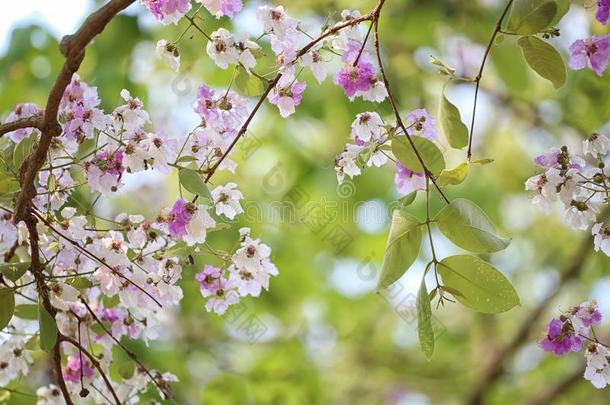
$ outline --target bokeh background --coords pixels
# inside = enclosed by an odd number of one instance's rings
[[[174,404],[338,404],[465,404],[494,355],[508,343],[542,300],[559,289],[524,341],[502,366],[499,380],[486,391],[485,404],[547,403],[544,397],[557,388],[552,404],[609,403],[607,392],[599,391],[576,375],[585,365],[581,354],[554,358],[537,349],[536,339],[552,315],[590,297],[598,298],[602,311],[610,318],[610,260],[593,252],[592,245],[581,247],[588,234],[570,230],[562,221],[560,211],[545,216],[532,207],[522,185],[536,171],[531,158],[554,145],[575,145],[592,131],[608,130],[610,81],[587,71],[569,72],[568,83],[558,91],[527,68],[512,37],[507,36],[494,50],[484,75],[476,128],[475,156],[495,158],[495,163],[474,169],[464,184],[447,190],[448,196],[469,198],[484,208],[512,243],[508,249],[489,258],[515,285],[523,304],[504,314],[486,317],[454,304],[434,311],[437,332],[436,353],[429,363],[419,351],[413,305],[428,250],[401,280],[392,297],[377,295],[374,290],[385,247],[392,202],[397,199],[391,168],[365,170],[364,175],[338,188],[333,168],[333,157],[341,152],[349,134],[349,126],[356,113],[373,109],[389,117],[389,106],[347,101],[340,89],[328,80],[320,87],[310,76],[303,103],[289,119],[281,120],[274,106],[265,105],[235,156],[240,163],[235,175],[220,172],[213,183],[237,182],[245,196],[245,212],[232,230],[211,235],[213,245],[229,247],[235,243],[239,226],[250,226],[271,248],[280,273],[260,299],[250,299],[227,317],[207,313],[193,276],[198,267],[214,258],[198,256],[196,266],[183,272],[184,298],[180,310],[169,318],[162,338],[148,346],[130,344],[146,365],[177,374]],[[198,85],[227,86],[231,72],[217,69],[205,53],[205,39],[193,29],[179,42],[183,65],[177,75],[153,55],[158,39],[175,40],[187,25],[162,27],[137,3],[118,16],[91,45],[79,73],[84,80],[97,87],[106,112],[122,102],[118,94],[123,87],[143,100],[152,117],[155,129],[180,138],[198,121],[192,107]],[[504,1],[387,0],[380,23],[383,47],[395,93],[404,112],[423,106],[435,114],[443,81],[428,62],[429,55],[440,57],[456,67],[459,75],[474,76]],[[0,117],[4,119],[16,103],[31,101],[42,107],[63,60],[57,48],[61,36],[72,32],[100,2],[80,0],[22,1],[6,3],[0,16]],[[117,198],[99,202],[97,208],[105,217],[124,211],[153,216],[176,197],[178,190],[176,173],[165,176],[145,173],[128,177],[128,183]],[[329,17],[336,17],[344,7],[368,11],[375,3],[370,0],[280,0],[291,14],[308,22],[314,32]],[[593,23],[593,2],[574,3],[561,25],[561,37],[551,40],[565,53],[572,41],[605,28]],[[450,86],[447,97],[459,107],[465,122],[470,122],[473,86],[467,84]],[[262,31],[253,14],[260,2],[246,1],[247,6],[230,28],[257,36]],[[27,378],[13,385],[28,393],[49,380],[51,374],[44,362]],[[441,257],[460,251],[437,233],[434,238]],[[209,33],[228,21],[211,19],[205,12],[202,27]],[[463,151],[448,151],[449,168],[465,160]],[[561,283],[561,275],[576,261],[578,269],[574,278]],[[421,195],[410,209],[416,216],[425,217]],[[12,395],[10,404],[32,404],[34,398]],[[599,334],[610,338],[610,325],[605,321]],[[88,196],[83,193],[77,197],[86,203]]]

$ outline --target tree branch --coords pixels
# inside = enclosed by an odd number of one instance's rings
[[[14,121],[5,123],[0,125],[0,137],[7,133],[14,131],[18,129],[27,128],[36,128],[41,129],[43,121],[43,117],[37,115],[31,117],[19,119]]]

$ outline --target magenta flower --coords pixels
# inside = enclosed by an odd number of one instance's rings
[[[189,203],[182,199],[178,199],[174,204],[171,211],[169,223],[169,232],[172,237],[179,238],[187,234],[187,227],[191,220],[193,216],[194,212],[193,205]]]
[[[243,8],[242,0],[199,0],[199,2],[203,4],[209,12],[218,18],[223,16],[227,16],[231,18]]]
[[[222,270],[220,268],[209,265],[205,265],[204,270],[201,272],[196,274],[195,278],[200,284],[200,289],[209,295],[215,294],[217,289],[220,288],[221,284],[220,278],[222,274]]]
[[[596,14],[596,18],[599,22],[603,24],[607,24],[610,19],[610,0],[598,0],[598,8]]]
[[[373,65],[363,60],[360,60],[356,67],[351,63],[346,64],[334,77],[334,83],[342,87],[347,97],[351,98],[355,97],[357,92],[367,92],[375,82],[374,69]]]
[[[569,47],[570,55],[570,59],[569,64],[570,68],[578,70],[588,66],[599,76],[601,76],[608,66],[608,61],[610,57],[610,35],[600,36],[594,36],[584,40],[577,40]]]
[[[143,4],[150,10],[158,21],[164,24],[175,23],[181,18],[190,10],[191,6],[190,0],[143,0]]]
[[[556,355],[560,356],[572,351],[577,352],[581,350],[583,341],[581,337],[576,336],[571,323],[567,322],[563,322],[559,319],[552,319],[548,326],[547,336],[540,341],[539,343],[542,349],[548,352],[552,352]]]
[[[83,378],[84,379],[91,379],[94,375],[94,371],[91,367],[87,359],[80,355],[75,355],[69,357],[66,365],[62,373],[65,380],[75,383],[79,383],[81,379],[81,373]]]
[[[421,190],[425,189],[425,175],[422,173],[418,173],[414,172],[407,168],[399,162],[396,162],[397,172],[395,175],[394,180],[397,189],[400,194],[406,195],[416,190]]]

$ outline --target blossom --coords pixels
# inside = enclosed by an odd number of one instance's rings
[[[599,389],[605,388],[610,382],[610,366],[608,359],[610,356],[610,350],[599,344],[591,342],[587,346],[585,353],[587,364],[584,375],[585,379],[591,382],[593,386]]]
[[[141,0],[142,4],[146,6],[153,14],[157,20],[163,24],[177,23],[191,8],[190,0]]]
[[[596,215],[598,211],[595,206],[587,202],[584,198],[580,197],[572,200],[566,211],[566,219],[568,223],[573,229],[586,230],[591,222],[595,221]]]
[[[600,223],[596,223],[592,228],[591,232],[594,238],[594,247],[595,251],[601,251],[605,254],[610,257],[610,227]]]
[[[414,172],[407,168],[399,162],[396,162],[397,172],[394,178],[394,182],[399,193],[403,195],[407,195],[414,191],[418,190],[422,190],[426,188],[426,179],[424,174],[420,173]]]
[[[191,220],[196,209],[195,205],[187,202],[182,199],[178,199],[172,207],[168,225],[170,235],[175,238],[180,238],[187,234],[187,226]]]
[[[271,7],[266,5],[258,7],[256,14],[257,19],[258,19],[264,23],[264,31],[266,34],[270,34],[279,39],[290,38],[293,34],[295,36],[298,23],[295,19],[287,15],[283,7],[284,6]]]
[[[156,52],[156,56],[159,58],[164,58],[168,62],[171,69],[176,72],[179,70],[180,64],[180,54],[178,48],[175,44],[171,43],[164,39],[157,41]]]
[[[74,383],[80,383],[81,377],[85,380],[91,379],[94,375],[94,371],[90,364],[88,359],[81,354],[68,357],[67,363],[62,372],[63,376],[65,380]]]
[[[7,339],[2,341],[0,348],[0,386],[6,386],[13,380],[22,375],[27,375],[29,372],[29,366],[33,361],[29,353],[25,348],[26,340],[21,336],[11,336]]]
[[[123,159],[123,153],[120,149],[111,153],[107,150],[97,153],[92,160],[85,162],[85,168],[87,176],[88,184],[91,190],[99,192],[103,195],[108,195],[117,191],[120,186],[123,173],[125,169],[122,163]]]
[[[224,16],[228,16],[229,18],[233,18],[243,7],[242,0],[197,0],[213,15],[217,18]]]
[[[572,325],[576,333],[582,335],[588,335],[590,327],[600,325],[602,318],[602,316],[598,309],[597,300],[590,300],[582,303],[578,306],[570,308],[569,313],[569,317]]]
[[[603,24],[607,24],[610,19],[610,0],[598,0],[598,8],[596,12],[596,18],[599,22]]]
[[[381,136],[384,123],[381,117],[375,112],[365,112],[357,114],[357,115],[351,126],[352,131],[352,135],[360,140],[368,142],[372,138],[377,140]]]
[[[301,103],[302,99],[302,94],[306,87],[306,83],[294,81],[290,84],[283,86],[282,87],[280,82],[268,95],[269,102],[279,108],[280,114],[284,119],[295,112],[295,107]]]
[[[435,128],[435,124],[436,120],[428,113],[426,109],[417,109],[410,112],[407,116],[407,121],[410,125],[408,126],[407,131],[409,135],[416,135],[424,137],[430,139],[434,139],[438,136]]]
[[[230,219],[234,219],[237,214],[244,213],[239,201],[243,198],[242,193],[237,189],[237,185],[231,182],[223,186],[218,186],[210,192],[215,203],[216,213],[218,215],[223,215]]]
[[[600,155],[604,155],[610,151],[610,138],[601,134],[595,133],[583,141],[583,154]]]
[[[22,104],[18,104],[6,119],[5,123],[8,123],[16,121],[20,119],[28,118],[36,116],[42,116],[43,111],[34,104],[32,103],[24,103]],[[18,143],[22,140],[28,137],[33,133],[37,135],[41,132],[35,128],[21,128],[6,134],[14,143]]]
[[[557,188],[563,181],[559,170],[554,168],[550,168],[546,172],[529,178],[525,183],[525,189],[529,191],[535,191],[535,194],[532,200],[533,204],[540,208],[542,210],[546,212],[550,212],[550,203],[551,203],[557,200]]]
[[[559,319],[553,319],[548,325],[548,331],[545,337],[539,342],[542,349],[548,352],[552,352],[556,355],[560,356],[572,351],[577,352],[581,350],[582,344],[582,338],[575,335],[573,328],[569,322],[565,322]]]
[[[301,65],[309,68],[317,81],[321,84],[326,78],[327,74],[327,70],[322,59],[320,52],[317,50],[313,50],[308,52],[300,58]]]
[[[349,63],[342,68],[334,77],[334,83],[342,87],[347,97],[352,101],[358,92],[367,92],[371,87],[372,83],[372,77],[374,80],[374,68],[372,64],[361,59],[355,67],[352,63]]]
[[[59,387],[53,384],[49,384],[51,385],[41,387],[36,390],[36,395],[38,398],[36,405],[64,405],[65,401]]]
[[[355,144],[347,144],[343,152],[335,158],[335,166],[334,166],[339,184],[343,183],[345,175],[347,175],[351,178],[361,175],[361,170],[359,162],[359,157],[364,148],[363,146]]]
[[[105,129],[109,121],[108,117],[98,107],[101,102],[96,87],[91,87],[81,80],[79,76],[75,72],[70,83],[66,88],[60,102],[60,108],[59,113],[63,122],[64,120],[63,133],[69,140],[82,143],[85,138],[90,139],[94,136],[94,131]]]
[[[249,113],[247,101],[236,93],[232,91],[222,91],[220,96],[217,97],[215,91],[205,85],[201,85],[197,91],[197,102],[194,110],[200,115],[206,128],[210,128],[219,134],[229,137],[229,141],[233,139],[237,134],[238,129],[247,118]]]
[[[209,214],[207,205],[199,205],[192,218],[186,228],[187,234],[182,238],[187,244],[188,246],[192,246],[196,244],[205,242],[207,234],[207,229],[212,228],[216,225],[215,221]]]
[[[569,47],[570,55],[570,59],[569,64],[570,68],[578,70],[588,66],[599,76],[601,76],[608,66],[608,61],[610,57],[610,35],[603,36],[593,36],[587,39],[581,40],[577,40]]]
[[[126,104],[120,106],[115,109],[112,114],[112,124],[115,132],[119,134],[124,133],[127,137],[131,137],[142,132],[145,124],[150,122],[150,118],[148,112],[144,110],[142,101],[138,98],[132,97],[129,91],[124,88],[120,93],[121,97],[126,101]]]

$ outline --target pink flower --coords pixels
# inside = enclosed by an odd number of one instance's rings
[[[408,135],[416,135],[424,137],[430,139],[434,139],[438,136],[435,127],[435,119],[428,113],[426,109],[417,109],[410,112],[407,117],[407,120],[411,127],[407,129]]]
[[[144,5],[151,11],[157,20],[163,24],[176,23],[190,10],[191,6],[190,0],[141,0]]]
[[[303,82],[295,82],[287,87],[279,87],[279,85],[275,87],[268,97],[271,104],[275,105],[279,108],[281,117],[286,118],[295,112],[295,107],[301,103],[302,99],[302,94],[307,84]]]
[[[598,0],[598,8],[596,14],[596,18],[599,22],[603,24],[607,24],[610,18],[610,0]]]
[[[348,63],[334,76],[334,83],[342,87],[347,97],[353,99],[357,94],[357,92],[367,92],[375,82],[374,69],[373,65],[361,59],[355,67],[352,63]]]
[[[577,40],[569,47],[570,55],[570,59],[569,64],[570,68],[578,70],[588,66],[599,76],[601,76],[608,66],[608,61],[610,57],[610,35],[600,36],[594,36],[584,40]]]
[[[81,380],[81,374],[84,381],[86,379],[91,379],[94,375],[94,371],[91,367],[89,362],[86,358],[79,354],[79,355],[70,356],[65,367],[63,371],[63,375],[65,380],[73,383],[79,383]]]
[[[198,0],[209,12],[217,18],[224,16],[228,16],[229,18],[233,18],[243,7],[242,0]]]
[[[5,122],[7,123],[34,116],[40,116],[43,114],[43,110],[39,109],[35,104],[31,103],[24,103],[22,104],[18,104],[15,108],[7,118]],[[19,143],[23,139],[29,137],[33,133],[39,134],[39,130],[32,128],[21,128],[6,134],[14,143]]]
[[[552,352],[559,356],[563,355],[571,351],[577,352],[581,350],[583,341],[581,337],[575,335],[575,333],[570,322],[565,322],[559,319],[554,319],[549,323],[547,335],[539,342],[542,349],[548,352]]]
[[[187,234],[187,227],[191,220],[194,214],[194,210],[193,206],[182,199],[178,199],[174,204],[171,211],[169,225],[169,232],[172,237],[179,238]]]
[[[410,170],[403,165],[399,162],[396,163],[397,169],[397,173],[395,174],[394,181],[397,189],[400,194],[405,195],[409,194],[414,191],[419,190],[425,189],[425,175],[422,173],[417,173]]]
[[[116,192],[121,184],[122,175],[125,169],[122,164],[123,160],[123,153],[120,149],[112,153],[105,150],[96,155],[91,161],[85,162],[85,167],[89,186],[91,190],[100,192],[105,195]]]
[[[221,288],[222,282],[220,279],[222,275],[222,271],[220,268],[209,265],[205,265],[204,270],[201,272],[196,274],[195,278],[200,284],[201,293],[205,297],[216,294],[217,290]]]

